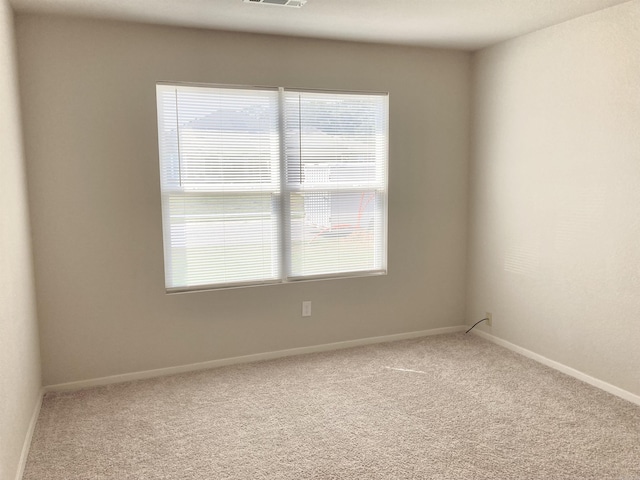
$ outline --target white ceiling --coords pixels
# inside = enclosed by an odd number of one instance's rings
[[[304,7],[297,8],[245,3],[241,0],[9,0],[15,10],[21,12],[56,13],[145,22],[159,24],[320,38],[412,45],[444,47],[474,50],[611,6],[623,3],[629,0],[308,0]]]

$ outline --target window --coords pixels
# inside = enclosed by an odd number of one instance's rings
[[[295,281],[308,279],[386,273],[388,98],[387,94],[327,92],[286,89],[157,84],[159,144],[165,261],[165,282],[168,292]]]

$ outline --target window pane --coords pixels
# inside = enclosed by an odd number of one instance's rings
[[[165,201],[165,208],[169,215],[168,223],[169,256],[167,279],[167,288],[173,288],[206,285],[241,283],[251,281],[268,281],[279,279],[279,242],[278,219],[279,209],[278,196],[270,194],[180,194],[168,196]]]
[[[164,184],[185,190],[226,191],[253,190],[277,190],[279,182],[280,146],[278,127],[278,91],[219,88],[159,86],[160,128],[161,153],[164,159],[163,164]]]
[[[386,183],[387,130],[386,123],[386,96],[376,95],[302,92],[285,92],[285,116],[287,171],[287,185],[293,189],[332,188],[350,188],[357,187],[384,188]]]
[[[368,271],[381,271],[385,268],[384,247],[384,193],[373,191],[350,193],[324,192],[291,194],[291,278],[309,276]]]

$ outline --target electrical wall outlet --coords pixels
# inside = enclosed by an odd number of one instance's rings
[[[311,301],[303,301],[302,304],[302,317],[310,317],[311,315]]]
[[[492,313],[490,312],[486,312],[485,314],[485,318],[487,318],[486,325],[491,326],[492,326]]]

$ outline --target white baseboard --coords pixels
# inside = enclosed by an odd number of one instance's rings
[[[22,480],[24,473],[29,452],[31,445],[34,432],[41,408],[44,394],[44,389],[41,389],[39,393],[37,401],[33,411],[27,432],[24,441],[16,475],[16,480]]]
[[[640,405],[640,396],[639,396],[601,380],[590,376],[580,371],[526,349],[495,336],[479,330],[473,330],[475,334],[483,338],[545,365],[582,381],[637,405]]]
[[[402,340],[434,335],[460,332],[466,330],[467,326],[461,325],[460,326],[448,327],[359,339],[326,344],[275,351],[221,359],[185,365],[142,371],[72,382],[45,386],[44,392],[77,390],[92,387],[169,375],[193,371],[209,369],[236,364],[240,364],[311,353],[335,350],[385,342]]]

